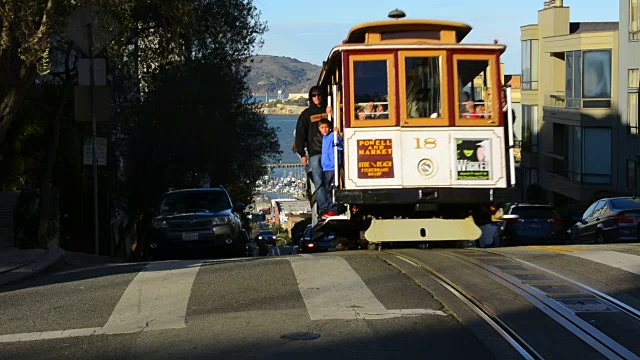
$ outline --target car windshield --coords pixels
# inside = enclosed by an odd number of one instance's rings
[[[175,213],[181,213],[198,211],[219,212],[231,208],[227,195],[222,191],[193,191],[191,192],[178,192],[165,195],[161,203],[159,212],[162,214]]]
[[[549,219],[554,218],[554,211],[552,207],[535,206],[531,206],[527,207],[521,206],[522,207],[517,207],[512,210],[512,214],[517,215],[521,218],[527,218],[531,219],[538,218]]]
[[[636,209],[640,208],[640,204],[638,200],[630,199],[612,199],[611,202],[611,207],[615,209]]]
[[[262,231],[258,234],[261,236],[273,236],[275,235],[273,231]]]

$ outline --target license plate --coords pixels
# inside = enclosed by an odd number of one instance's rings
[[[195,233],[182,233],[182,240],[198,240],[199,238],[199,236],[197,232]]]
[[[535,228],[538,229],[543,227],[539,224],[533,224],[532,223],[531,228]]]

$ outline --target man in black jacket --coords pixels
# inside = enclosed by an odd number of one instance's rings
[[[326,104],[322,88],[318,86],[313,86],[309,92],[309,96],[310,106],[303,111],[300,115],[297,122],[295,140],[295,150],[301,158],[301,162],[303,166],[311,165],[312,179],[315,189],[318,214],[321,216],[328,212],[329,201],[327,192],[323,183],[323,171],[321,163],[322,143],[323,137],[318,128],[319,120],[328,118],[328,112],[332,108],[325,108]]]

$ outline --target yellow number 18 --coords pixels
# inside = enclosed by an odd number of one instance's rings
[[[437,139],[433,138],[427,138],[423,139],[419,138],[415,138],[416,144],[415,150],[416,149],[433,149],[437,147]]]

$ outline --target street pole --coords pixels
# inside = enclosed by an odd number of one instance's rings
[[[92,125],[92,155],[93,189],[94,235],[95,254],[99,256],[99,238],[98,195],[98,188],[97,183],[98,179],[97,172],[97,166],[98,164],[96,146],[97,125],[94,110],[94,89],[95,85],[94,70],[93,47],[93,32],[92,23],[87,24],[89,40],[88,38],[90,82],[89,95],[89,108]]]

